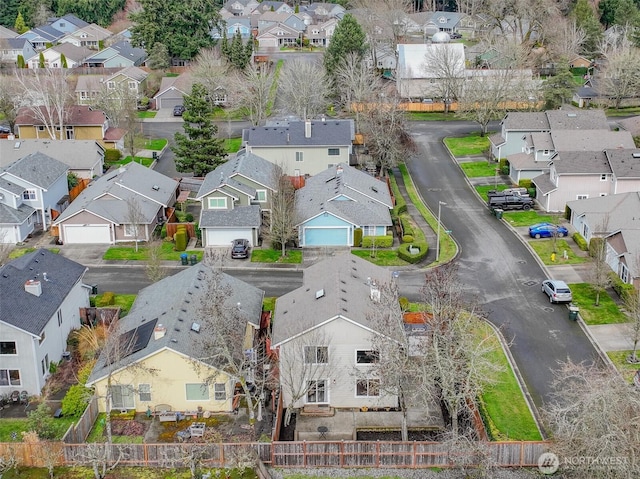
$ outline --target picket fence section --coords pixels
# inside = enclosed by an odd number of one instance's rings
[[[68,466],[81,465],[89,466],[93,463],[103,461],[107,458],[110,463],[118,462],[122,465],[149,467],[187,467],[190,461],[198,461],[210,467],[222,467],[236,464],[257,456],[263,463],[282,468],[315,468],[330,467],[359,468],[409,468],[452,467],[463,462],[470,465],[475,462],[462,451],[452,450],[442,443],[429,442],[339,441],[310,442],[234,443],[114,444],[109,445],[102,443],[67,444],[59,442],[17,443],[0,443],[0,458],[14,456],[22,466],[45,467],[47,462]],[[549,442],[515,442],[487,442],[481,443],[489,458],[489,463],[499,467],[537,467],[539,455],[548,450]]]

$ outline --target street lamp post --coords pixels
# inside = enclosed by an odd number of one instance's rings
[[[439,259],[440,245],[440,233],[441,223],[440,219],[441,215],[441,207],[447,203],[440,201],[438,203],[438,209],[437,230],[436,251],[436,261],[440,260]]]

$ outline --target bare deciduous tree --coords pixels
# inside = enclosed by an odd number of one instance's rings
[[[607,62],[602,72],[597,75],[598,80],[602,86],[602,91],[606,91],[609,98],[615,108],[620,108],[623,99],[636,96],[640,90],[640,51],[632,45],[626,44],[617,48],[608,50],[605,54]]]
[[[162,259],[162,241],[154,240],[148,244],[147,250],[148,254],[145,269],[145,273],[148,279],[154,283],[166,277],[168,273],[167,269],[163,266]]]
[[[304,120],[314,118],[326,110],[330,88],[330,84],[325,69],[320,63],[295,59],[286,63],[280,76],[278,88],[280,98],[290,112]]]
[[[269,67],[265,65],[258,67],[250,64],[238,78],[237,84],[239,85],[238,96],[238,105],[246,110],[250,120],[253,125],[259,125],[263,124],[267,117],[267,112],[270,100],[272,86],[275,80],[273,71]]]
[[[132,237],[135,243],[135,251],[138,252],[138,246],[141,234],[141,230],[146,229],[146,225],[144,223],[145,219],[143,210],[143,206],[138,198],[132,195],[126,201],[127,208],[126,217],[126,223],[124,226],[126,236]]]
[[[61,68],[39,68],[32,70],[16,70],[16,79],[21,88],[22,106],[28,109],[35,120],[42,124],[52,140],[64,140],[66,122],[68,113],[67,109],[73,101],[72,93],[68,81],[68,70]]]
[[[10,446],[0,455],[0,479],[2,479],[3,475],[12,469],[15,469],[18,465],[17,455],[15,449]]]
[[[453,49],[453,45],[445,44],[430,44],[424,56],[424,61],[422,68],[427,78],[433,78],[434,82],[429,85],[430,90],[423,92],[425,97],[436,97],[441,98],[445,105],[445,113],[449,111],[449,106],[451,102],[455,101],[459,98],[465,76],[465,67],[463,50]]]
[[[296,194],[292,182],[284,173],[277,178],[278,190],[272,193],[271,210],[269,217],[268,231],[266,231],[266,235],[271,242],[272,246],[279,244],[282,258],[286,255],[286,246],[289,241],[297,238],[297,220],[295,212],[296,210]]]
[[[203,85],[210,99],[214,99],[219,91],[228,87],[229,73],[229,68],[226,60],[220,53],[219,49],[215,48],[209,49],[202,49],[196,57],[193,64],[191,71],[194,81]]]
[[[11,130],[14,132],[15,120],[21,101],[21,95],[19,92],[19,87],[11,75],[0,74],[0,114],[4,115],[4,118]]]
[[[350,53],[338,66],[334,74],[341,103],[348,111],[354,111],[356,118],[356,125],[359,132],[360,124],[360,115],[362,110],[366,108],[365,104],[371,101],[382,89],[382,84],[378,77],[357,55]]]
[[[608,229],[608,218],[606,218],[598,225],[598,229],[603,236],[592,236],[589,246],[589,251],[593,259],[590,271],[590,282],[596,293],[595,302],[595,306],[600,306],[600,297],[606,288],[610,285],[611,281],[609,274],[612,271],[607,262],[607,242],[605,236]]]
[[[390,44],[394,47],[403,40],[407,33],[408,22],[407,21],[407,14],[413,10],[413,2],[410,0],[354,0],[349,3],[355,9],[361,9],[365,15],[357,15],[358,21],[367,34],[368,38],[378,42]]]
[[[80,463],[91,467],[95,479],[104,479],[108,473],[117,467],[120,462],[128,457],[126,450],[126,446],[120,445],[114,445],[110,443],[88,443],[83,446],[83,450],[78,459]]]
[[[578,27],[574,18],[568,18],[562,15],[558,14],[543,24],[544,33],[551,56],[556,60],[565,59],[570,60],[577,56],[581,51],[581,49],[586,40],[586,35],[583,29]]]
[[[553,401],[545,408],[544,415],[553,433],[554,441],[550,444],[551,450],[559,456],[561,464],[561,471],[569,477],[612,479],[633,477],[640,473],[640,466],[638,462],[640,455],[640,395],[630,389],[628,385],[617,373],[591,365],[568,363],[559,364],[559,369],[555,372]],[[581,458],[581,460],[565,462],[565,458]]]
[[[640,362],[637,353],[640,342],[640,289],[636,287],[626,291],[623,299],[626,311],[630,318],[630,323],[627,324],[628,333],[633,345],[632,351],[627,360],[629,363],[636,364]],[[640,271],[640,253],[639,251],[635,258],[635,267],[636,271]]]

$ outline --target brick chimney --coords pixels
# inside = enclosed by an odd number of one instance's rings
[[[154,340],[158,340],[164,337],[166,333],[167,330],[168,329],[161,324],[158,324],[154,329]]]
[[[305,138],[311,138],[311,122],[310,120],[306,120],[305,123]]]
[[[26,280],[24,287],[26,292],[38,297],[41,296],[42,292],[42,286],[40,281],[36,280],[28,280],[27,282]]]

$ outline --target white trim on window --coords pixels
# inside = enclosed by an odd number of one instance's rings
[[[4,369],[0,369],[0,386],[22,386],[21,378],[20,369],[12,369],[6,368]]]
[[[307,382],[307,386],[306,403],[311,404],[317,404],[328,403],[328,380],[324,379],[320,379],[316,380],[311,380]]]
[[[214,399],[217,401],[224,401],[227,399],[226,388],[226,384],[222,383],[215,383],[214,386]]]
[[[263,189],[259,190],[256,190],[256,195],[255,199],[260,203],[265,203],[267,200],[267,191]]]
[[[187,401],[198,401],[209,400],[209,389],[206,383],[185,383],[185,397]]]
[[[0,355],[4,356],[8,356],[9,355],[14,356],[18,354],[17,347],[17,342],[15,341],[0,341]],[[11,352],[6,352],[8,351],[13,351]]]
[[[224,198],[216,197],[212,197],[208,198],[208,209],[227,209],[227,198],[223,197]]]

